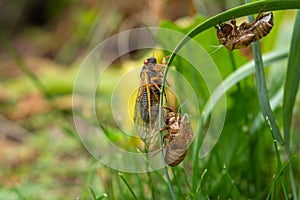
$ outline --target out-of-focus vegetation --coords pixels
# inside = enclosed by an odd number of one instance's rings
[[[70,0],[46,1],[35,0],[13,1],[5,0],[0,3],[0,171],[0,199],[131,199],[135,196],[139,199],[165,199],[170,197],[170,192],[164,179],[164,174],[162,170],[145,174],[120,173],[97,162],[84,148],[76,133],[72,117],[72,91],[77,71],[84,57],[100,42],[109,37],[122,31],[145,26],[158,26],[175,30],[185,34],[206,19],[226,10],[245,3],[241,1],[176,0],[130,1],[115,0],[111,1],[81,0],[83,1]],[[182,166],[168,169],[171,176],[171,181],[178,199],[229,199],[263,199],[269,195],[270,199],[280,199],[286,197],[282,188],[287,188],[288,196],[292,194],[290,179],[287,167],[278,173],[276,153],[268,126],[260,119],[260,110],[255,83],[254,76],[249,76],[227,91],[227,109],[225,125],[218,143],[210,154],[199,162],[198,173],[193,172],[193,145]],[[250,48],[229,52],[223,47],[215,51],[219,44],[212,27],[194,38],[200,43],[211,56],[224,79],[234,73],[236,69],[247,63],[253,56]],[[295,10],[274,11],[275,25],[270,34],[260,42],[263,54],[289,48],[295,17]],[[112,92],[111,83],[118,79],[122,72],[142,64],[141,60],[149,56],[149,51],[144,54],[137,54],[116,61],[106,75],[107,79],[105,90],[103,94]],[[270,99],[277,96],[285,81],[286,59],[271,63],[266,72],[266,78]],[[298,127],[299,121],[298,102],[296,98],[291,135],[291,156],[299,154],[299,140]],[[290,161],[281,149],[282,164],[292,166],[295,185],[299,186],[299,158]],[[137,140],[125,143],[118,130],[111,129],[111,140],[130,149],[136,149]],[[98,118],[113,127],[114,121],[110,120],[111,110],[99,103]],[[202,81],[196,88],[199,92],[198,100],[203,108],[209,97]],[[281,130],[283,129],[280,103],[274,104],[274,114]],[[174,64],[179,72],[186,68],[184,63],[179,67],[175,60]],[[108,101],[105,95],[99,95],[97,101]],[[198,179],[197,188],[192,183],[194,178]],[[161,36],[163,40],[169,42],[168,37]],[[286,181],[278,182],[281,177]],[[196,57],[198,52],[192,52]],[[246,17],[238,20],[245,21]],[[134,78],[139,79],[139,74]]]

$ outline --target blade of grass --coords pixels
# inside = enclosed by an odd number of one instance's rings
[[[235,192],[236,194],[237,196],[238,194],[238,199],[241,199],[243,197],[241,193],[238,189],[236,185],[234,180],[232,178],[227,169],[226,165],[224,165],[223,168],[222,172],[228,180],[231,185],[231,186]]]
[[[160,174],[158,170],[154,170],[153,173],[155,173],[157,176],[161,181],[163,183],[166,185],[168,185],[167,181],[166,181],[162,175]],[[150,168],[154,168],[146,157],[142,155],[142,152],[138,149],[137,148],[137,152],[140,153],[141,153],[141,154],[147,163],[147,165],[148,163]]]
[[[282,170],[282,164],[280,156],[280,154],[277,143],[275,140],[274,142],[273,142],[276,154],[277,159],[278,171],[278,176]],[[286,180],[284,176],[280,176],[282,186],[285,197],[285,199],[289,199],[288,193],[287,190],[287,185]]]
[[[279,107],[282,101],[283,97],[283,88],[282,86],[270,100],[270,105],[273,110]],[[254,119],[252,125],[250,129],[250,134],[254,134],[260,127],[263,123],[262,113],[260,111]]]
[[[257,41],[252,44],[255,65],[256,77],[256,84],[258,95],[258,97],[263,116],[269,126],[274,139],[282,145],[284,144],[284,142],[281,135],[277,124],[274,117],[272,110],[270,106],[265,79],[263,63],[262,57],[258,41]]]
[[[284,144],[283,140],[271,108],[268,95],[265,78],[264,71],[262,56],[259,44],[259,41],[256,41],[252,43],[252,47],[254,58],[255,65],[256,83],[258,97],[263,116],[269,126],[273,139],[274,146],[277,157],[278,173],[282,167],[280,155],[277,143]],[[281,180],[282,186],[284,193],[286,199],[288,199],[288,194],[287,190],[286,181],[284,177],[282,177]],[[248,16],[249,21],[254,21],[254,19],[253,15],[249,15],[251,16]],[[249,2],[251,0],[245,0]]]
[[[160,96],[159,111],[158,120],[159,118],[159,129],[162,130],[163,127],[162,122],[162,118],[163,100],[164,86],[166,82],[167,73],[169,68],[169,67],[168,65],[163,78],[163,81],[160,92]],[[162,150],[161,153],[162,162],[164,166],[163,169],[166,176],[168,186],[173,200],[174,200],[178,199],[176,198],[174,190],[171,182],[170,179],[166,164],[164,158],[164,151]],[[163,135],[162,131],[160,131],[159,137],[159,141],[160,149],[162,149],[163,149]]]
[[[300,59],[299,55],[300,49],[300,13],[298,10],[297,14],[293,33],[291,42],[290,51],[289,57],[284,88],[283,107],[282,118],[283,116],[284,137],[286,144],[286,152],[289,160],[291,156],[290,145],[290,133],[291,125],[292,121],[293,109],[295,102],[295,100],[299,86],[300,74]],[[295,182],[292,169],[292,166],[289,166],[289,170],[290,178],[291,185],[294,199],[298,199],[297,191]]]
[[[216,104],[227,91],[237,83],[251,74],[253,74],[255,70],[253,61],[251,61],[242,66],[225,79],[222,84],[215,89],[207,103],[204,107],[200,121],[200,125],[196,134],[196,135],[200,135],[203,126],[206,122],[210,115],[213,109]],[[194,142],[193,157],[193,163],[194,161],[193,170],[193,189],[196,190],[197,184],[199,178],[197,175],[199,171],[199,153],[202,141],[202,137],[196,137]],[[268,65],[272,63],[287,58],[288,54],[288,49],[283,49],[266,54],[263,58],[264,62]],[[214,99],[214,101],[211,100]]]
[[[181,166],[181,169],[184,176],[185,181],[189,189],[189,193],[191,197],[191,199],[195,199],[195,197],[196,199],[195,194],[189,181],[188,178],[187,174],[183,166]]]
[[[205,176],[207,172],[207,169],[205,169],[202,174],[200,180],[200,182],[196,190],[195,194],[196,196],[199,192],[203,184],[203,181]]]
[[[193,163],[194,161],[193,168],[193,174],[192,179],[193,189],[194,193],[196,193],[197,183],[199,179],[198,176],[200,170],[199,169],[199,154],[201,145],[203,140],[202,137],[195,137],[193,153]],[[203,115],[207,114],[204,112],[203,113],[201,116],[199,128],[197,130],[199,131],[195,134],[200,136],[203,129],[203,128],[205,121],[205,116]]]
[[[234,59],[233,52],[232,51],[228,51],[228,53],[230,60],[233,72],[234,71],[236,71],[237,67]],[[239,92],[241,91],[241,87],[239,81],[237,84],[237,88]]]
[[[107,195],[108,194],[104,193],[101,195],[97,197],[96,196],[96,195],[92,187],[90,187],[90,191],[92,194],[93,200],[101,200],[107,197]]]
[[[276,177],[273,179],[272,184],[270,190],[266,199],[273,199],[269,196],[272,195],[273,192],[274,194],[274,191],[275,185],[281,177],[291,164],[297,157],[298,156],[293,156],[287,163],[283,165]]]
[[[208,102],[204,107],[203,111],[204,115],[204,123],[205,123],[209,116],[217,101],[232,87],[237,83],[248,76],[254,73],[255,70],[253,61],[251,61],[242,66],[226,78],[221,85],[217,87],[211,96],[209,101],[206,102]],[[266,65],[265,65],[267,68],[270,64],[286,58],[288,57],[288,50],[286,49],[281,49],[283,50],[279,50],[272,52],[271,52],[263,56],[263,60]],[[214,104],[208,103],[212,100],[210,99],[215,99]]]
[[[16,51],[11,44],[8,39],[3,32],[1,26],[0,29],[0,40],[1,44],[4,48],[9,54],[14,61],[15,61],[17,65],[32,82],[36,87],[46,98],[50,98],[51,96],[51,95],[44,86],[38,78],[29,68],[23,59]]]
[[[173,185],[177,184],[176,185],[176,189],[177,193],[176,194],[179,199],[183,198],[184,196],[185,198],[185,195],[182,189],[182,188],[186,188],[183,185],[182,181],[181,180],[181,176],[180,172],[181,172],[179,168],[177,167],[173,167],[171,168],[173,175]]]
[[[139,200],[138,199],[132,188],[131,188],[129,184],[123,175],[124,174],[119,173],[119,175],[121,179],[125,184],[129,190],[135,200]]]

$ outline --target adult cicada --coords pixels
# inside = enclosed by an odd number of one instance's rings
[[[175,166],[181,163],[184,159],[187,153],[188,147],[193,138],[193,133],[192,128],[190,124],[189,118],[187,114],[181,115],[181,113],[175,113],[172,109],[168,108],[165,108],[169,110],[166,117],[166,126],[167,127],[163,128],[169,132],[163,137],[163,145],[166,149],[164,156],[164,159],[166,163],[170,166]]]
[[[236,25],[236,19],[234,18],[231,20],[231,24],[227,23],[220,23],[219,26],[216,26],[217,31],[217,35],[220,44],[224,45],[227,49],[232,50],[237,49],[244,48],[251,44],[254,41],[256,41],[267,35],[271,30],[274,24],[273,12],[266,13],[268,14],[263,14],[263,8],[259,13],[254,21],[249,23],[245,22],[243,23],[239,26]]]
[[[141,81],[136,100],[135,107],[134,116],[134,120],[135,126],[139,136],[145,143],[148,146],[154,141],[159,131],[158,116],[159,110],[160,94],[164,73],[163,75],[163,70],[166,65],[166,57],[163,58],[162,64],[158,64],[155,57],[150,57],[144,61],[144,64],[140,74]],[[163,119],[164,117],[164,113],[162,109]]]

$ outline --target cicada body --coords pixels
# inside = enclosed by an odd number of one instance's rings
[[[165,59],[163,60],[163,64],[157,64],[156,57],[150,57],[144,61],[144,65],[142,69],[140,74],[141,80],[137,95],[134,114],[134,118],[135,126],[139,136],[145,143],[147,145],[151,144],[155,139],[159,131],[158,122],[159,105],[160,97],[160,92],[163,79],[163,69],[165,66]]]
[[[168,130],[168,134],[164,136],[163,141],[164,145],[166,149],[164,157],[165,162],[170,166],[175,166],[181,163],[184,159],[187,153],[188,149],[188,147],[193,138],[193,132],[187,114],[181,115],[180,113],[176,113],[172,111],[171,111],[167,113],[166,121],[167,127],[164,129]],[[165,141],[168,140],[168,143]]]
[[[217,35],[220,44],[224,45],[227,49],[232,50],[237,49],[244,48],[251,44],[251,43],[260,39],[268,35],[272,28],[274,24],[274,19],[272,11],[266,14],[263,14],[263,10],[261,10],[254,21],[249,23],[245,22],[243,23],[239,26],[236,25],[236,20],[234,19],[231,20],[231,24],[227,23],[223,23],[218,26],[216,26],[217,31]]]

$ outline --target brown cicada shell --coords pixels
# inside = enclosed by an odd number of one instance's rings
[[[163,143],[166,149],[164,157],[165,162],[170,166],[175,166],[181,163],[184,159],[187,153],[188,147],[193,138],[193,133],[192,128],[190,124],[189,119],[187,114],[184,114],[183,116],[179,113],[175,113],[175,112],[168,108],[167,109],[171,111],[167,113],[166,122],[167,127],[163,128],[169,132],[164,136],[163,141]],[[165,141],[168,140],[168,142]]]
[[[227,49],[232,50],[237,49],[244,48],[251,44],[251,43],[260,39],[268,35],[272,28],[274,24],[274,20],[272,11],[266,14],[263,14],[263,9],[262,9],[254,21],[249,23],[245,22],[243,23],[239,26],[236,25],[236,21],[235,18],[231,20],[231,24],[227,23],[220,23],[219,26],[216,26],[217,31],[217,35],[220,44],[224,45]]]

